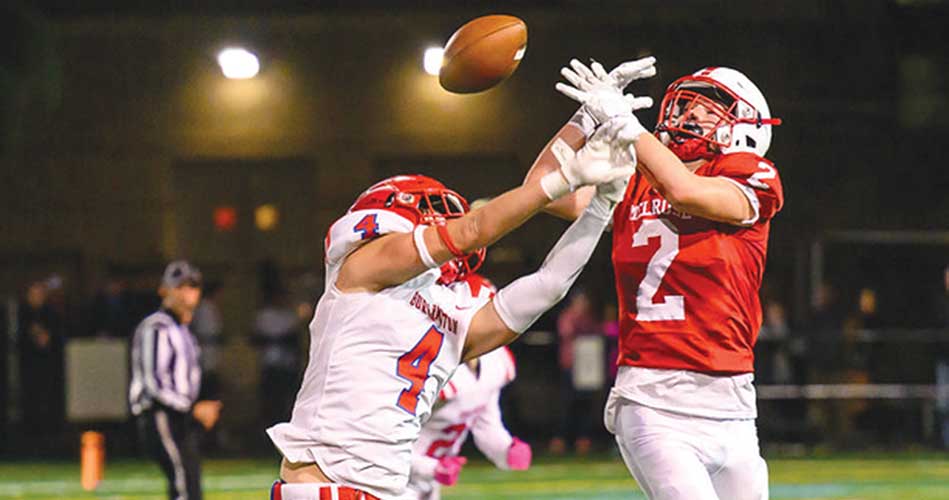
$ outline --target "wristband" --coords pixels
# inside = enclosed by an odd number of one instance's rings
[[[571,191],[570,186],[562,172],[558,169],[543,176],[540,181],[541,187],[544,192],[550,200],[555,200],[565,195]]]
[[[420,258],[423,263],[427,268],[431,269],[440,266],[432,257],[424,240],[424,231],[429,227],[422,225],[417,227],[413,232],[413,239]]]

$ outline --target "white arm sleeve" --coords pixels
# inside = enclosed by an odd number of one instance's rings
[[[508,451],[512,443],[513,439],[503,423],[499,404],[500,390],[496,390],[490,401],[473,422],[471,430],[477,448],[499,468],[505,470],[509,468],[507,461]]]
[[[520,278],[500,290],[492,301],[499,316],[508,328],[518,333],[523,333],[544,313],[562,299],[575,281],[595,249],[603,232],[611,218],[614,206],[600,196],[594,196],[586,210],[564,233],[550,252],[537,272]]]

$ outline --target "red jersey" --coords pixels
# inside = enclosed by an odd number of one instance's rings
[[[771,162],[752,153],[733,153],[716,157],[695,171],[697,175],[725,178],[735,183],[745,193],[756,212],[748,226],[741,227],[700,218],[676,211],[638,172],[632,179],[624,199],[614,213],[612,254],[620,311],[619,364],[652,368],[679,369],[721,374],[753,372],[753,348],[762,319],[759,292],[765,265],[770,220],[783,206],[783,190],[776,170]]]

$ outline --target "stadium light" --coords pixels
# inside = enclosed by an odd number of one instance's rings
[[[438,76],[441,67],[444,49],[440,47],[430,47],[425,50],[423,58],[423,67],[426,73],[433,76]]]
[[[248,50],[241,48],[227,48],[220,52],[217,59],[220,66],[225,77],[232,79],[247,79],[252,78],[258,74],[260,66],[257,56]]]

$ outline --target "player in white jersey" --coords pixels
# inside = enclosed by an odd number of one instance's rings
[[[531,448],[527,443],[511,436],[502,421],[499,403],[501,389],[515,379],[516,371],[513,355],[507,347],[502,347],[462,364],[439,394],[432,417],[424,425],[414,447],[409,489],[416,500],[439,500],[440,496],[440,485],[454,485],[466,459],[458,454],[470,431],[477,447],[499,468],[506,470],[527,470],[531,461]],[[477,274],[470,274],[452,286],[461,296],[459,301],[473,304],[494,296],[496,289],[488,280]]]
[[[511,342],[565,294],[592,253],[635,167],[631,142],[615,139],[624,122],[607,123],[575,157],[558,158],[559,168],[539,180],[508,191],[469,214],[464,198],[435,180],[422,176],[398,176],[379,182],[362,194],[348,212],[332,225],[326,239],[326,287],[310,324],[311,340],[308,363],[290,421],[267,429],[270,437],[283,456],[280,475],[283,482],[273,485],[272,496],[281,500],[336,498],[405,498],[413,446],[439,392],[460,363]],[[472,306],[462,305],[446,282],[477,267],[485,247],[528,220],[549,202],[587,184],[601,187],[587,210],[565,232],[539,270],[508,285],[493,299]]]

